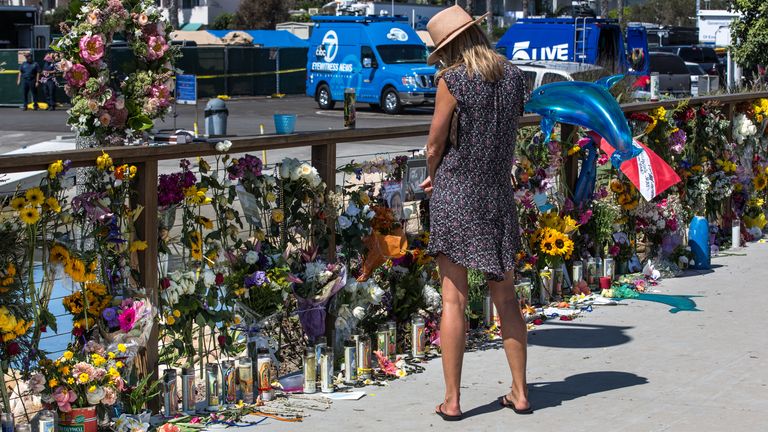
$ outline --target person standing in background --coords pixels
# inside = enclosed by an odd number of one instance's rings
[[[44,59],[44,64],[42,70],[42,75],[40,78],[41,85],[42,83],[45,100],[48,106],[46,110],[52,111],[55,110],[55,102],[56,86],[55,73],[56,71],[54,55],[53,53],[47,53]]]
[[[26,111],[29,103],[29,95],[31,91],[34,111],[38,109],[37,87],[39,82],[40,68],[38,64],[33,61],[32,55],[29,51],[25,56],[26,61],[19,65],[19,73],[17,79],[17,86],[21,85],[23,94],[22,97],[23,103],[22,110]]]

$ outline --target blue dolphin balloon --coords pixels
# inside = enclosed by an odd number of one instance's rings
[[[634,146],[630,128],[619,105],[607,89],[618,81],[621,77],[614,76],[602,79],[597,83],[570,81],[545,84],[535,89],[525,107],[526,111],[536,113],[542,117],[541,128],[545,135],[545,142],[549,141],[555,123],[571,124],[592,130],[601,136],[616,149],[611,158],[612,165],[618,169],[622,163],[637,156],[644,150]]]

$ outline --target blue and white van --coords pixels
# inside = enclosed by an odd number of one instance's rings
[[[374,108],[380,108],[390,114],[398,114],[406,106],[434,103],[436,91],[434,80],[436,69],[426,64],[428,49],[418,35],[409,25],[406,17],[374,16],[313,16],[314,28],[309,43],[306,88],[307,95],[315,98],[321,109],[332,109],[337,101],[343,101],[345,88],[355,88],[358,102],[368,103]]]

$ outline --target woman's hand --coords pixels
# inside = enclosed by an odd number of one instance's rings
[[[431,196],[433,189],[433,187],[431,177],[427,177],[424,182],[423,182],[419,185],[424,191],[428,196]]]

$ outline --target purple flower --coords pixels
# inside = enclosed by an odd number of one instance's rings
[[[673,152],[677,154],[681,154],[683,152],[686,142],[687,137],[685,132],[681,128],[669,135],[669,140],[670,147]]]
[[[246,277],[244,283],[246,288],[250,288],[255,286],[260,287],[266,284],[267,280],[266,273],[263,271],[257,271],[250,275]]]

